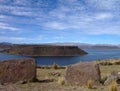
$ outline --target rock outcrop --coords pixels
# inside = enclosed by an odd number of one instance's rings
[[[66,74],[65,78],[66,78],[67,83],[71,85],[78,85],[82,86],[83,85],[87,85],[88,81],[91,80],[94,86],[95,85],[99,85],[100,83],[100,79],[101,77],[100,72],[99,65],[94,62],[80,62],[80,63],[72,65],[67,67]]]
[[[120,84],[120,72],[114,72],[116,71],[112,72],[111,74],[104,83],[104,85],[108,85],[114,81],[116,81],[117,84]]]
[[[0,82],[1,84],[8,83],[13,83],[21,81],[26,81],[26,82],[30,81],[34,81],[36,78],[36,71],[35,64],[35,60],[30,58],[26,58],[24,59],[17,59],[9,60],[1,61],[0,64]]]
[[[4,51],[4,52],[12,54],[17,54],[27,56],[76,56],[80,55],[87,54],[86,52],[76,46],[60,46],[46,45],[13,45],[15,46],[10,49]]]

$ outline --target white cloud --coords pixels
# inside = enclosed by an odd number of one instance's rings
[[[119,8],[120,1],[118,0],[86,0],[85,2],[91,6],[97,8],[98,9],[111,10],[115,10]]]
[[[113,5],[115,5],[117,0],[115,2],[112,0],[107,0],[106,2],[99,0],[92,0],[95,2],[89,1],[88,1],[92,8],[92,6],[93,6],[95,10],[95,6],[96,7],[100,9],[105,9],[105,10],[105,11],[98,10],[93,12],[89,11],[86,11],[84,6],[80,4],[79,3],[81,3],[77,0],[71,0],[67,3],[60,1],[65,4],[64,5],[64,6],[60,4],[59,3],[59,7],[50,12],[48,17],[52,18],[46,22],[40,24],[45,28],[46,28],[54,30],[76,30],[76,32],[87,34],[115,34],[119,35],[119,26],[116,26],[116,23],[113,21],[111,21],[117,17],[118,19],[119,17],[119,16],[111,10],[107,10],[106,9],[105,7],[108,7],[107,9],[111,8],[109,9],[112,9]],[[72,5],[76,4],[77,3],[79,4],[75,6],[75,10],[71,8],[74,8],[69,6]],[[106,6],[102,6],[105,4]],[[75,12],[76,11],[78,12]],[[117,27],[114,27],[115,26]]]
[[[6,16],[4,15],[0,15],[0,19],[6,18]]]
[[[16,5],[27,5],[31,4],[30,1],[31,0],[27,1],[29,0],[14,0],[13,4],[14,3]]]
[[[19,43],[32,42],[37,40],[38,41],[42,40],[44,38],[42,36],[38,36],[33,38],[23,37],[9,36],[0,36],[0,41],[5,41],[15,43]]]
[[[6,23],[1,23],[0,21],[0,29],[7,30],[14,31],[21,30],[19,28],[13,27]]]
[[[95,15],[95,19],[101,20],[104,19],[108,19],[113,17],[114,16],[110,13],[98,13]]]
[[[58,22],[48,22],[44,24],[44,27],[53,29],[60,30],[68,29],[68,26],[62,23]]]
[[[26,40],[26,38],[20,37],[12,37],[4,36],[0,36],[0,40],[3,41],[1,40],[7,41],[5,40],[9,41],[7,40],[12,41],[21,41]]]
[[[84,31],[88,31],[89,33],[89,30],[92,30],[88,28],[94,27],[96,28],[97,26],[98,28],[97,23],[99,24],[99,23],[103,24],[104,21],[108,20],[113,18],[113,15],[110,13],[96,13],[92,15],[86,15],[88,14],[84,15],[81,14],[79,15],[74,14],[69,16],[64,14],[60,13],[59,15],[57,12],[55,16],[58,16],[56,20],[52,21],[45,22],[43,25],[45,28],[59,30],[63,30],[67,29],[65,30],[69,29],[68,30],[70,29],[82,31],[81,29],[86,29],[88,30],[84,30]],[[61,14],[61,18],[60,19],[58,18],[60,14]]]
[[[34,7],[31,6],[32,4],[31,0],[30,1],[26,0],[13,0],[15,1],[11,4],[7,5],[0,5],[0,10],[1,14],[3,12],[10,14],[10,16],[13,18],[9,19],[3,14],[4,15],[0,15],[0,18],[4,18],[3,22],[4,21],[7,23],[6,19],[9,22],[13,21],[15,25],[16,23],[21,24],[33,24],[38,26],[43,29],[50,30],[75,30],[76,32],[88,34],[115,34],[119,33],[119,26],[115,27],[116,23],[112,22],[113,19],[117,17],[119,20],[119,16],[117,12],[116,12],[120,7],[118,5],[120,2],[119,0],[58,0],[57,6],[55,8],[51,9],[52,6],[49,5],[49,0],[44,1],[40,0],[37,1],[39,2],[33,2],[36,5],[33,5]],[[19,28],[12,26],[8,24],[0,24],[0,29],[7,29],[13,31],[19,30]],[[26,16],[26,19],[20,18],[15,16]],[[0,0],[0,2],[4,2],[2,3],[8,2],[4,0]],[[8,0],[9,3],[10,0]],[[118,26],[120,24],[119,22]],[[46,10],[49,9],[51,10]]]
[[[17,11],[15,10],[11,12],[12,14],[22,16],[31,16],[36,15],[32,12],[28,11]]]

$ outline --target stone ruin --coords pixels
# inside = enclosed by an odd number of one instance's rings
[[[99,85],[100,83],[100,78],[101,78],[99,66],[100,65],[96,64],[96,62],[80,62],[80,63],[68,66],[66,70],[66,74],[65,78],[67,83],[71,85],[78,85],[82,86],[83,85],[87,85],[88,81],[91,80],[93,85]]]
[[[31,58],[26,58],[22,59],[17,59],[9,60],[1,61],[0,64],[0,82],[1,84],[8,83],[14,83],[20,81],[26,81],[26,82],[30,81],[34,81],[36,78],[36,69],[35,60]]]

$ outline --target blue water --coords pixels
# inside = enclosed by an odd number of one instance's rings
[[[42,57],[35,57],[36,61],[37,61],[37,65],[53,65],[51,64],[56,63],[61,66],[73,64],[77,63],[81,61],[91,61],[98,60],[107,59],[120,58],[120,50],[91,50],[93,49],[89,50],[91,49],[87,50],[88,49],[84,50],[88,52],[88,53],[87,55],[75,56],[65,56],[59,57],[61,56],[57,56],[49,57],[51,56],[46,57],[40,56]],[[13,55],[0,53],[0,60],[10,59],[19,58],[30,58],[28,57],[16,55]]]

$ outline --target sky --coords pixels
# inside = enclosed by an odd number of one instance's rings
[[[64,42],[86,43],[97,44],[120,44],[120,0],[0,0],[0,42],[22,43],[38,43],[36,44],[43,43]]]

